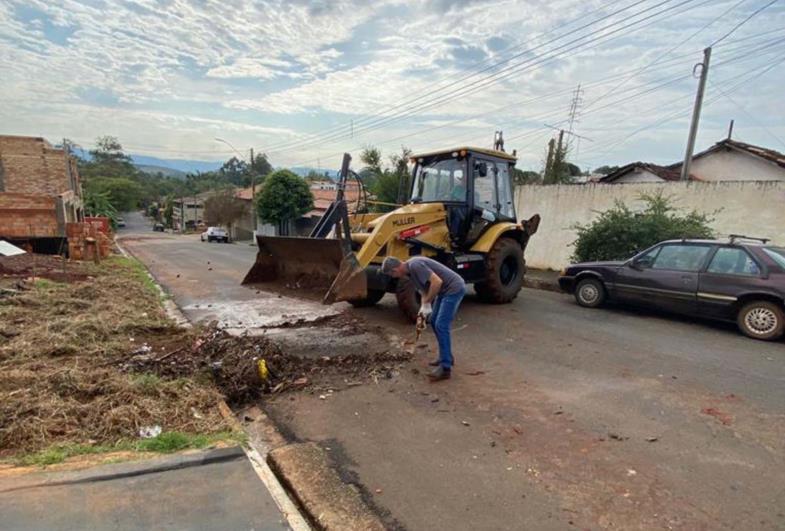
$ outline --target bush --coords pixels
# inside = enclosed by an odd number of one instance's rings
[[[655,195],[643,195],[639,198],[646,203],[646,208],[641,212],[634,212],[622,203],[617,201],[614,207],[600,214],[599,218],[587,225],[574,226],[579,236],[573,244],[575,248],[572,260],[578,262],[609,260],[623,260],[663,240],[685,238],[711,238],[715,236],[709,225],[713,220],[706,214],[693,211],[681,215],[677,213],[671,199],[659,193]]]

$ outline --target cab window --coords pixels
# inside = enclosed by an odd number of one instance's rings
[[[712,246],[671,244],[663,246],[653,263],[652,269],[672,270],[690,272],[696,272],[700,270]]]
[[[496,212],[496,194],[494,182],[496,171],[496,167],[494,163],[489,161],[479,160],[474,165],[474,207],[488,210],[492,212]]]
[[[759,276],[760,270],[756,263],[745,250],[737,248],[720,248],[716,252],[707,269],[708,273],[745,276]]]
[[[499,163],[497,166],[497,179],[498,201],[499,207],[498,211],[501,216],[512,219],[515,219],[515,211],[513,201],[513,196],[509,173],[509,165],[505,163]]]

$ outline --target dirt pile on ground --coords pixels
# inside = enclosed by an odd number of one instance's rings
[[[90,274],[90,264],[66,260],[61,256],[29,253],[5,257],[0,257],[0,276],[8,277],[29,278],[27,277],[45,278],[61,282],[67,282],[87,279]]]
[[[293,356],[283,351],[271,340],[263,336],[234,336],[212,325],[193,338],[192,342],[175,350],[161,355],[146,349],[122,362],[121,367],[124,371],[149,373],[168,379],[188,376],[201,375],[212,379],[231,405],[236,406],[245,404],[266,394],[297,390],[339,389],[375,378],[389,378],[412,356],[403,352],[383,352],[365,355],[355,354],[324,356],[317,358]]]

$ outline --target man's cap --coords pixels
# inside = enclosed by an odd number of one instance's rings
[[[393,272],[393,270],[400,266],[402,262],[398,258],[391,256],[387,256],[383,261],[381,268],[382,273],[389,275]]]

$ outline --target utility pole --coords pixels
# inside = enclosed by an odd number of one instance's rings
[[[689,179],[690,169],[698,127],[708,73],[712,48],[708,46],[704,51],[704,58],[702,63],[697,63],[693,69],[693,75],[699,66],[701,69],[700,78],[694,106],[691,125],[688,140],[686,151],[681,173],[680,180],[685,181]]]
[[[546,162],[545,170],[543,176],[543,184],[548,184],[551,176],[554,157],[555,143],[555,139],[551,138],[548,143],[548,152]]]
[[[256,190],[255,183],[254,154],[252,146],[250,149],[250,165],[249,169],[251,178],[251,186],[252,192],[251,201],[251,205],[253,221],[253,229],[255,234],[257,230],[257,215],[254,203],[255,196]]]

